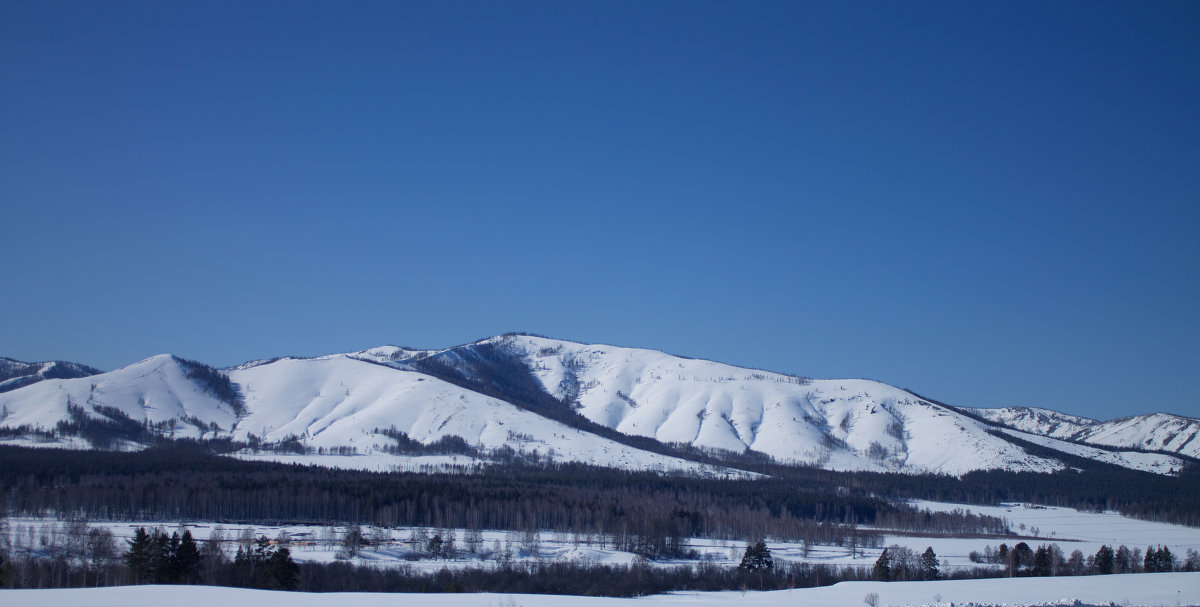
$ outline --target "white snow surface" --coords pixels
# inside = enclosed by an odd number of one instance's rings
[[[206,607],[216,604],[264,607],[320,607],[333,604],[343,607],[378,607],[402,604],[445,607],[634,607],[641,605],[666,605],[683,607],[730,606],[790,607],[798,604],[813,607],[850,607],[863,604],[864,597],[871,592],[878,594],[880,606],[998,606],[1017,607],[1062,605],[1091,606],[1096,605],[1149,606],[1200,605],[1200,573],[1157,573],[1081,577],[1030,578],[921,582],[846,582],[827,587],[764,592],[679,593],[631,599],[546,595],[456,594],[391,594],[355,593],[309,594],[198,586],[138,586],[92,589],[0,590],[0,598],[7,607],[36,607],[76,605],[99,607]]]
[[[61,377],[82,377],[94,374],[96,370],[81,364],[63,361],[53,361],[28,363],[0,356],[0,389],[0,393],[44,380],[52,373]]]
[[[15,427],[26,425],[40,429],[53,429],[59,421],[69,419],[68,405],[83,408],[88,416],[98,419],[105,418],[98,408],[111,407],[140,422],[165,423],[176,422],[176,429],[164,431],[178,437],[198,438],[203,431],[187,419],[197,419],[206,426],[212,422],[227,431],[237,419],[232,407],[216,398],[196,382],[188,378],[178,358],[164,353],[111,372],[82,378],[45,380],[13,391],[0,394],[0,409],[8,413],[0,422],[0,426]],[[61,446],[72,446],[69,441]]]
[[[530,336],[510,335],[490,340],[523,355],[545,389],[556,397],[575,401],[581,413],[592,421],[624,432],[709,449],[762,452],[781,460],[841,470],[871,470],[962,474],[971,470],[998,469],[1046,472],[1063,468],[1060,462],[1028,454],[1012,443],[988,433],[989,426],[949,408],[925,400],[898,388],[866,379],[810,380],[788,375],[741,368],[706,360],[682,358],[651,350],[583,344]],[[1132,468],[1166,473],[1178,467],[1174,460],[1105,456],[1105,460]],[[1064,441],[1038,441],[1076,454],[1080,450]]]
[[[270,442],[297,436],[312,448],[356,447],[361,454],[373,454],[376,461],[355,467],[355,458],[339,457],[340,466],[387,470],[386,456],[380,452],[395,441],[374,431],[394,428],[425,444],[450,436],[460,437],[470,444],[491,450],[506,445],[525,452],[553,453],[555,459],[629,469],[712,473],[709,466],[635,449],[565,425],[509,404],[419,373],[388,367],[341,354],[313,359],[284,359],[228,372],[231,379],[241,387],[249,414],[236,425],[234,437],[243,440],[252,433]],[[319,456],[269,456],[275,460],[329,464]],[[407,466],[406,458],[397,458],[395,466]]]
[[[1134,469],[1165,474],[1177,474],[1182,468],[1185,462],[1180,458],[1164,454],[1134,451],[1116,451],[1068,442],[1040,435],[1004,428],[1003,433],[1019,439],[1094,460]]]
[[[187,375],[187,366],[172,355],[159,355],[112,372],[79,379],[51,379],[0,394],[0,427],[51,430],[62,420],[69,420],[68,403],[99,420],[110,407],[140,422],[159,424],[156,433],[187,438],[229,436],[244,441],[252,435],[269,443],[295,437],[307,448],[345,453],[348,447],[364,458],[270,455],[274,459],[377,470],[412,469],[439,463],[400,458],[390,462],[382,450],[395,441],[375,431],[394,428],[425,444],[453,435],[487,450],[503,446],[564,461],[643,470],[713,472],[709,467],[630,447],[414,370],[414,361],[429,357],[451,364],[468,363],[468,350],[488,344],[516,356],[552,396],[571,404],[587,419],[623,433],[716,451],[764,453],[782,461],[834,469],[962,474],[974,470],[1054,471],[1065,467],[1061,461],[1031,454],[995,432],[996,427],[896,387],[864,379],[817,380],[668,355],[659,351],[586,344],[522,335],[507,335],[440,351],[385,346],[309,359],[287,358],[252,362],[227,370],[245,405],[242,417]],[[1188,454],[1200,448],[1200,421],[1170,416],[1145,416],[1093,427],[1094,421],[1042,410],[1014,410],[1006,414],[981,410],[975,412],[1028,433],[1008,435],[1062,451],[1136,469],[1168,474],[1178,470],[1182,462],[1169,456],[1088,448],[1059,439],[1079,440],[1080,428],[1090,428],[1090,441],[1099,444],[1136,442],[1138,447],[1159,446]],[[82,441],[71,439],[48,442],[33,435],[5,438],[4,443],[79,448]]]
[[[1046,409],[1026,407],[1010,407],[993,409],[971,409],[972,413],[1021,431],[1062,439],[1120,448],[1131,448],[1171,452],[1200,459],[1200,420],[1188,417],[1159,413],[1121,418],[1104,422],[1089,418],[1069,415]]]

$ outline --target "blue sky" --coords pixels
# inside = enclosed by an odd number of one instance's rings
[[[8,262],[0,304],[0,354],[24,360],[71,359],[111,369],[164,351],[224,366],[259,357],[320,354],[385,344],[443,347],[510,330],[641,347],[818,377],[869,377],[964,406],[1036,405],[1102,418],[1161,410],[1200,417],[1200,49],[1200,5],[1193,2],[268,2],[70,2],[9,0],[0,4],[0,252]]]

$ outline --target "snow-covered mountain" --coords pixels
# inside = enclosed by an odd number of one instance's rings
[[[898,388],[870,380],[816,380],[731,366],[706,360],[683,358],[651,350],[584,344],[524,335],[505,335],[431,354],[394,356],[387,364],[419,367],[429,359],[493,383],[497,368],[509,366],[495,361],[506,356],[521,363],[538,380],[545,391],[592,422],[628,434],[710,450],[761,452],[782,461],[836,469],[955,473],[986,469],[1046,471],[1064,468],[1059,460],[1032,455],[991,425]],[[1096,449],[1083,453],[1077,446],[1053,438],[1042,446],[1137,469],[1167,472],[1179,469],[1182,461],[1171,456],[1107,452],[1100,459]]]
[[[63,423],[134,421],[164,435],[182,438],[196,438],[220,428],[231,428],[237,419],[237,405],[229,399],[223,401],[213,387],[205,382],[210,376],[196,372],[209,369],[196,363],[168,355],[158,355],[114,371],[80,378],[48,379],[0,395],[0,428],[25,428],[48,431]]]
[[[470,445],[493,451],[504,447],[563,460],[631,469],[700,470],[705,467],[677,458],[640,450],[594,435],[522,409],[504,401],[474,392],[422,373],[385,366],[347,355],[336,355],[311,359],[282,359],[262,364],[245,365],[229,371],[229,377],[241,387],[247,413],[231,431],[235,439],[247,440],[252,433],[268,443],[297,437],[305,446],[333,452],[340,447],[353,447],[359,453],[382,452],[395,445],[394,430],[426,445],[448,437],[459,437]]]
[[[1157,413],[1121,418],[1109,421],[1100,421],[1088,418],[1067,415],[1047,409],[1021,407],[992,409],[969,409],[971,413],[1007,427],[1034,434],[1095,445],[1128,449],[1139,449],[1176,453],[1194,458],[1200,458],[1200,420],[1166,413]]]
[[[64,379],[84,377],[101,373],[100,370],[78,363],[63,361],[35,362],[31,363],[0,357],[0,392],[5,392],[29,385],[48,379]]]
[[[29,442],[77,432],[78,436],[119,428],[188,438],[227,438],[256,445],[284,445],[311,453],[393,454],[412,441],[425,445],[453,439],[486,457],[506,450],[622,468],[699,471],[694,453],[759,453],[783,462],[836,469],[961,474],[974,470],[1052,471],[1068,465],[1052,452],[1024,447],[1030,443],[1078,457],[1162,473],[1178,471],[1184,461],[1169,455],[1087,447],[1061,439],[1080,440],[1073,430],[1099,422],[1044,411],[1045,423],[1026,423],[1017,415],[996,419],[985,411],[964,412],[882,383],[864,380],[816,380],[670,355],[651,350],[585,344],[524,335],[506,335],[442,350],[419,350],[390,346],[308,359],[288,358],[253,362],[219,372],[198,363],[163,354],[109,373],[74,379],[48,379],[0,395],[0,440]],[[1171,450],[1186,448],[1174,426],[1164,423],[1152,428],[1142,424],[1137,447],[1155,444]]]

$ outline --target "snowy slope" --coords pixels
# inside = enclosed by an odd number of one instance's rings
[[[735,367],[711,361],[681,358],[650,350],[583,344],[522,335],[507,335],[434,354],[450,365],[470,358],[464,350],[483,345],[497,346],[521,358],[550,395],[570,403],[587,419],[625,433],[708,449],[742,452],[751,449],[782,460],[844,470],[895,470],[960,474],[971,470],[999,468],[1045,472],[1062,468],[1059,462],[1029,455],[1012,443],[988,433],[985,424],[891,386],[866,380],[815,380]]]
[[[1200,420],[1163,413],[1134,416],[1104,422],[1088,418],[1068,415],[1045,409],[1021,407],[992,409],[970,409],[972,413],[1016,430],[1049,437],[1120,448],[1163,451],[1200,459]]]
[[[396,441],[374,430],[393,428],[425,444],[447,436],[459,436],[472,445],[492,450],[505,445],[519,452],[552,455],[557,459],[630,469],[712,472],[711,467],[633,448],[571,428],[501,401],[419,374],[341,355],[250,363],[227,372],[241,395],[242,415],[231,404],[216,398],[202,382],[188,378],[190,363],[169,355],[158,355],[118,370],[80,379],[48,380],[0,395],[0,428],[49,431],[74,418],[71,409],[95,420],[111,420],[116,412],[139,423],[149,423],[155,433],[182,438],[230,437],[244,441],[252,435],[268,444],[298,436],[302,445],[315,449],[344,447],[376,459],[363,461],[365,466],[378,468],[382,449]],[[48,445],[87,449],[88,442],[66,436]],[[31,444],[26,436],[6,439],[14,444]],[[408,458],[395,457],[398,466]]]
[[[638,450],[558,423],[514,406],[419,373],[391,368],[341,354],[313,359],[285,359],[230,370],[230,378],[241,387],[248,415],[237,424],[233,437],[244,440],[252,433],[270,442],[295,436],[312,448],[353,447],[361,454],[376,453],[395,442],[374,430],[392,427],[425,444],[449,436],[459,436],[470,444],[493,450],[506,445],[516,450],[544,455],[552,453],[555,459],[631,469],[689,470],[699,472],[707,467],[678,459]]]
[[[177,422],[174,429],[164,428],[163,433],[181,437],[199,438],[202,432],[196,422],[206,427],[203,432],[208,432],[211,424],[227,430],[233,425],[236,416],[231,405],[216,398],[202,384],[187,377],[186,363],[171,355],[158,355],[117,370],[87,377],[70,379],[48,379],[35,384],[0,394],[0,410],[6,413],[0,421],[0,427],[14,428],[28,426],[37,429],[53,429],[60,420],[70,420],[69,407],[81,407],[86,415],[94,419],[106,419],[100,409],[111,408],[136,421],[154,424]]]
[[[94,368],[82,364],[64,361],[57,361],[29,363],[7,358],[0,357],[0,392],[5,392],[29,385],[48,379],[65,379],[91,376],[102,372]]]
[[[507,446],[526,453],[553,454],[556,459],[643,469],[695,469],[694,464],[648,451],[618,433],[718,452],[766,454],[781,461],[833,469],[961,474],[975,470],[1054,471],[1066,465],[1051,455],[1027,453],[1021,441],[1129,468],[1162,473],[1177,472],[1182,462],[1169,456],[1088,448],[1062,439],[1195,452],[1198,420],[1157,415],[1103,423],[1044,410],[977,410],[974,416],[882,383],[866,380],[815,380],[670,355],[651,350],[584,344],[523,335],[506,335],[437,351],[386,346],[310,359],[288,358],[250,362],[228,371],[224,401],[213,393],[221,391],[195,377],[195,364],[164,354],[118,370],[82,379],[50,379],[0,394],[0,427],[49,430],[81,413],[98,420],[118,412],[162,435],[221,437],[277,443],[294,438],[310,450],[377,456],[396,441],[378,431],[393,428],[426,445],[452,435],[487,450]],[[10,429],[8,442],[41,438],[15,435]],[[366,467],[389,466],[378,458]],[[1007,435],[996,424],[1014,427]]]
[[[1184,460],[1167,454],[1132,451],[1120,451],[1097,448],[1007,428],[1002,428],[1003,433],[1018,439],[1081,457],[1136,470],[1173,475],[1181,471],[1184,465]]]
[[[818,465],[829,469],[950,473],[999,468],[1028,471],[1061,470],[1062,462],[1030,454],[1004,437],[997,427],[892,386],[868,380],[814,380],[727,365],[711,361],[678,357],[651,350],[584,344],[525,335],[506,335],[433,353],[404,350],[385,363],[405,368],[426,357],[490,383],[489,374],[508,366],[479,360],[507,355],[520,362],[540,383],[542,389],[591,421],[624,433],[716,451],[764,453],[784,462]],[[1052,438],[1034,437],[1030,442],[1068,453],[1135,469],[1163,473],[1176,472],[1182,464],[1176,458],[1090,449]]]

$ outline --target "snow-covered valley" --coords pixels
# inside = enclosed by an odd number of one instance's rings
[[[636,554],[613,547],[613,540],[594,533],[575,533],[361,526],[357,528],[365,540],[350,554],[344,541],[350,527],[343,525],[253,525],[199,521],[160,521],[92,522],[94,527],[110,530],[123,547],[139,527],[170,532],[188,530],[200,542],[216,539],[230,557],[249,537],[286,538],[297,561],[325,563],[339,561],[381,567],[400,567],[424,572],[446,568],[494,567],[504,563],[569,562],[628,564],[641,561]],[[1002,543],[1057,544],[1065,555],[1077,550],[1091,556],[1103,545],[1142,549],[1148,546],[1167,546],[1182,564],[1190,551],[1200,553],[1200,528],[1134,519],[1114,512],[1099,513],[1015,503],[991,507],[916,500],[912,505],[933,512],[965,511],[1005,519],[1014,535],[1005,537],[926,533],[866,527],[883,534],[877,545],[841,546],[766,538],[774,559],[780,562],[870,568],[885,547],[903,546],[917,554],[932,547],[945,574],[982,566],[969,556]],[[50,554],[55,546],[66,545],[68,527],[54,518],[13,517],[8,520],[9,545],[14,546],[14,554]],[[689,537],[685,547],[695,554],[690,558],[653,560],[648,563],[664,567],[705,564],[733,567],[739,564],[746,546],[744,541]],[[436,534],[451,546],[444,555],[430,556],[426,546]]]

